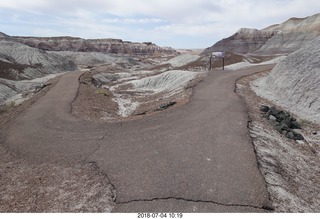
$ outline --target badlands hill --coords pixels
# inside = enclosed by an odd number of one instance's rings
[[[4,78],[13,80],[30,79],[41,77],[48,74],[59,73],[67,71],[72,71],[77,69],[77,67],[74,63],[63,58],[63,57],[56,54],[51,54],[44,51],[27,46],[23,44],[12,42],[0,41],[0,63],[1,69],[0,74],[0,78]]]
[[[15,96],[29,90],[36,90],[43,85],[44,80],[36,79],[41,77],[52,78],[53,74],[77,70],[77,65],[88,66],[93,66],[99,64],[109,64],[113,70],[119,70],[136,66],[137,68],[148,67],[153,61],[144,61],[145,57],[164,58],[175,56],[179,54],[176,50],[168,47],[160,47],[150,42],[140,43],[135,43],[114,39],[104,39],[88,40],[72,37],[14,37],[0,32],[0,107],[3,101],[9,100]]]
[[[206,54],[215,51],[226,51],[243,54],[252,53],[261,55],[280,54],[289,54],[301,48],[309,43],[317,37],[320,36],[320,14],[316,14],[306,18],[292,18],[280,24],[270,26],[261,30],[245,28],[241,29],[233,35],[218,42],[211,47],[205,49],[203,53]]]
[[[0,33],[0,39],[1,41],[1,36],[7,40],[21,43],[36,48],[49,51],[61,51],[84,52],[99,52],[103,53],[123,55],[146,56],[162,56],[175,55],[179,54],[177,51],[169,47],[162,47],[158,46],[153,43],[149,42],[139,43],[134,42],[124,41],[120,39],[85,39],[74,37],[30,37],[10,36]]]
[[[71,61],[66,60],[64,57],[56,54],[50,54],[42,50],[30,47],[26,45],[14,42],[9,42],[4,40],[0,41],[0,107],[5,100],[25,91],[37,89],[42,86],[42,81],[34,82],[29,80],[47,76],[51,77],[53,74],[77,70],[77,66]]]
[[[320,123],[320,36],[313,41],[299,50],[291,54],[285,59],[278,64],[268,76],[259,79],[254,82],[252,87],[258,95],[271,100],[275,102],[279,105],[287,109],[296,114],[300,117],[315,122]]]

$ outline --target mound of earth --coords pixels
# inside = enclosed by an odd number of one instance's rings
[[[87,119],[108,121],[130,119],[135,117],[152,113],[184,104],[188,99],[192,92],[192,87],[199,82],[204,75],[202,70],[207,69],[209,60],[205,61],[206,57],[201,57],[197,55],[183,54],[168,60],[154,59],[140,60],[138,65],[134,65],[128,68],[124,67],[122,71],[120,71],[110,64],[105,64],[95,67],[83,75],[80,79],[80,85],[79,94],[76,100],[73,104],[73,113],[77,116]]]

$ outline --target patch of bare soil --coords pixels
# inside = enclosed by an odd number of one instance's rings
[[[100,121],[100,119],[103,115],[103,111],[109,114],[113,117],[117,117],[118,108],[118,104],[113,101],[113,94],[108,90],[100,88],[96,88],[91,82],[91,78],[95,71],[90,71],[83,74],[79,79],[80,84],[78,94],[75,100],[72,104],[72,112],[76,117],[81,118],[87,120]]]
[[[0,167],[1,171],[0,176],[0,191],[1,195],[0,200],[0,212],[110,212],[114,205],[114,192],[106,176],[102,175],[97,171],[97,167],[93,164],[76,165],[71,167],[57,166],[59,165],[44,164],[35,166],[6,152],[1,146],[0,148]]]
[[[110,212],[114,206],[115,192],[107,177],[98,172],[98,168],[93,164],[79,164],[72,166],[62,166],[50,164],[34,165],[8,150],[3,143],[3,131],[4,125],[33,104],[38,99],[46,93],[58,80],[58,77],[51,81],[49,86],[19,106],[12,106],[1,111],[0,116],[0,208],[0,212]]]
[[[139,98],[139,101],[143,103],[136,109],[132,116],[133,117],[140,118],[138,117],[149,115],[153,115],[164,110],[177,108],[189,102],[190,99],[193,93],[193,91],[194,87],[203,81],[203,79],[204,75],[202,75],[197,77],[193,80],[189,82],[189,83],[184,90],[168,98],[164,98],[165,94],[161,93],[144,97],[145,98]],[[132,100],[135,100],[134,96]]]
[[[204,74],[200,75],[193,80],[190,81],[183,91],[169,97],[165,97],[167,93],[163,92],[149,95],[139,95],[139,93],[132,92],[127,90],[131,88],[129,85],[120,85],[118,89],[122,90],[117,92],[124,94],[133,102],[139,102],[139,105],[129,117],[123,117],[118,115],[119,107],[118,103],[114,101],[114,97],[113,92],[105,88],[97,87],[92,81],[92,76],[99,73],[107,71],[105,68],[99,67],[99,70],[96,68],[83,74],[79,79],[80,83],[79,91],[77,97],[72,105],[72,114],[79,118],[91,121],[108,121],[106,122],[124,121],[138,119],[145,116],[153,115],[167,109],[172,109],[186,104],[189,100],[193,92],[193,88],[202,81],[205,76]],[[115,81],[114,80],[110,85],[114,85],[120,82]],[[160,74],[156,72],[152,75]]]
[[[26,68],[30,66],[19,64],[14,64],[9,62],[5,62],[0,60],[0,70],[1,68],[0,74],[0,78],[12,80],[16,80],[27,79],[20,75],[23,71]],[[13,74],[13,72],[16,72],[16,74]]]
[[[275,130],[273,126],[269,121],[262,117],[260,110],[261,105],[275,106],[274,103],[259,97],[250,89],[250,82],[270,72],[266,72],[241,78],[236,85],[236,91],[243,99],[247,107],[251,121],[249,125],[250,134],[253,140],[254,145],[260,170],[265,179],[270,197],[276,212],[320,212],[320,132],[320,125],[309,122],[304,120],[300,120],[302,124],[302,130],[299,132],[305,137],[306,141],[296,141],[288,139]],[[282,107],[277,106],[276,107],[280,109]]]

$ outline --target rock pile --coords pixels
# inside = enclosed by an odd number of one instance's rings
[[[293,130],[296,129],[301,129],[300,125],[295,118],[294,118],[287,112],[280,110],[279,110],[274,107],[264,106],[260,106],[260,111],[264,114],[263,117],[264,117],[270,121],[274,126],[277,131],[285,136],[290,139],[297,140],[304,140],[304,137],[300,134]]]

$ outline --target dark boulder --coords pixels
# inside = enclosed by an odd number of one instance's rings
[[[299,123],[295,121],[291,121],[291,122],[289,127],[293,129],[301,129],[301,127]]]
[[[286,117],[287,117],[285,112],[281,111],[276,115],[276,118],[280,121],[282,121],[286,119]]]
[[[283,130],[287,130],[285,131],[290,132],[291,131],[289,127],[284,123],[280,123],[280,124],[275,126],[276,130],[281,133],[282,133]]]
[[[159,109],[162,110],[164,110],[176,104],[178,102],[171,102],[167,103],[160,105]]]
[[[296,139],[294,140],[306,140],[304,138],[301,134],[297,133],[296,137],[295,135]]]
[[[271,109],[267,106],[263,105],[260,107],[260,111],[266,113]]]
[[[268,119],[271,121],[275,122],[276,120],[277,122],[277,118],[275,116],[271,115],[269,115]]]
[[[285,130],[283,130],[282,133],[285,137],[288,132]]]
[[[287,132],[286,137],[290,139],[295,140],[295,135],[291,132]]]
[[[272,115],[276,117],[277,117],[277,115],[282,111],[277,110],[274,106],[272,107],[271,107],[268,113],[270,114],[268,115]]]
[[[285,119],[281,121],[281,122],[285,123],[289,128],[291,125],[291,121],[292,121],[290,117],[286,117]]]

